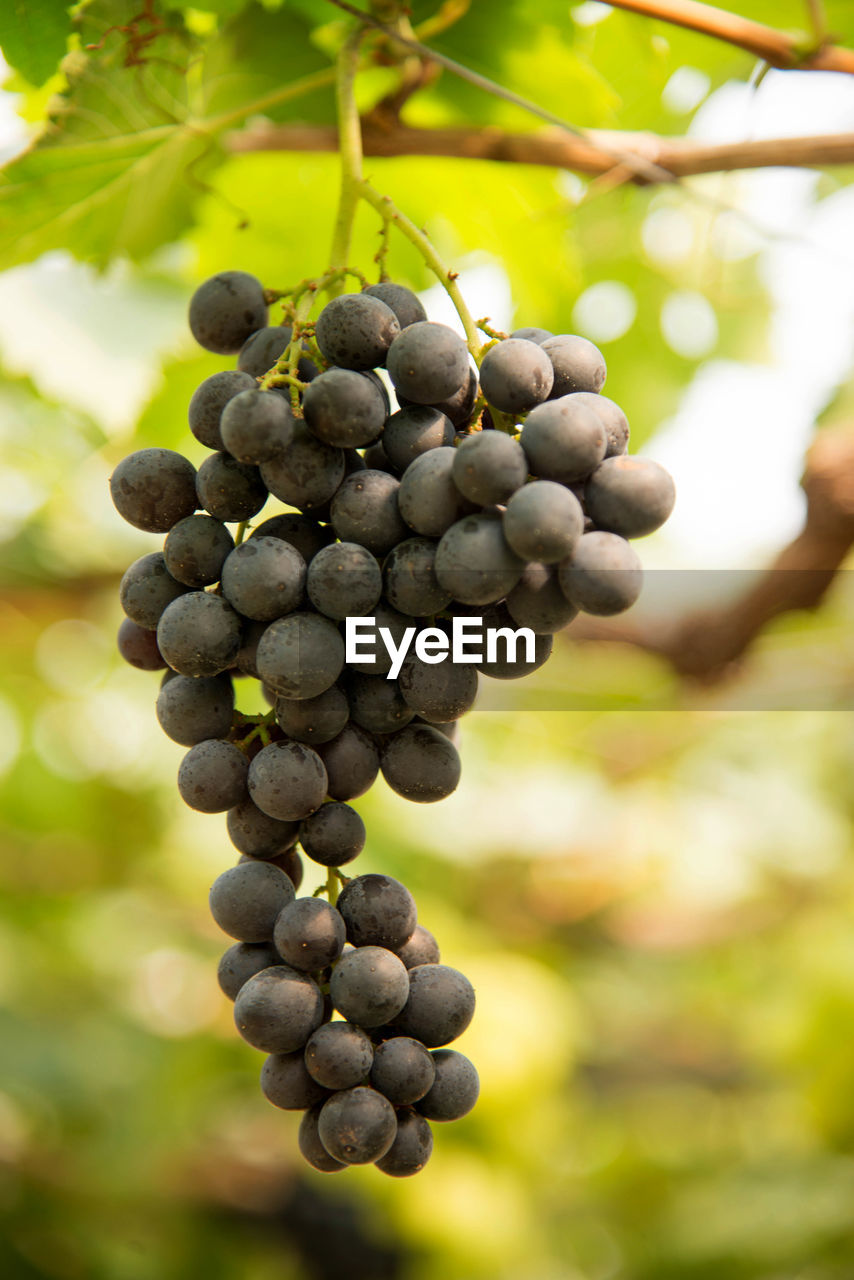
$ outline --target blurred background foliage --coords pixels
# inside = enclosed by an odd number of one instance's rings
[[[475,981],[480,1009],[460,1045],[482,1071],[483,1097],[471,1118],[439,1132],[428,1170],[401,1185],[363,1168],[336,1180],[306,1170],[296,1152],[296,1117],[272,1110],[257,1090],[258,1056],[237,1038],[214,975],[223,940],[207,915],[208,884],[234,857],[221,820],[184,810],[173,785],[182,749],[161,736],[152,711],[158,679],[122,666],[114,651],[120,573],[156,542],[119,522],[105,480],[125,452],[154,443],[201,455],[186,426],[186,403],[198,381],[224,363],[193,349],[183,317],[191,288],[212,271],[237,266],[280,288],[324,269],[335,208],[335,156],[228,152],[228,133],[249,120],[332,122],[330,85],[298,98],[268,99],[299,77],[324,74],[346,28],[324,0],[210,0],[162,14],[164,31],[150,47],[132,44],[141,0],[90,0],[75,23],[55,0],[25,0],[2,7],[0,42],[9,67],[0,104],[0,460],[0,670],[0,877],[0,1273],[11,1280],[321,1280],[346,1274],[354,1280],[849,1280],[854,1272],[854,875],[852,590],[843,571],[820,611],[775,622],[745,661],[713,687],[686,685],[657,657],[617,643],[573,644],[571,629],[548,666],[519,689],[492,686],[462,727],[463,781],[455,796],[426,813],[378,785],[359,803],[370,837],[359,867],[404,878],[449,961]],[[416,158],[369,161],[368,171],[455,264],[474,311],[496,323],[586,332],[607,354],[609,394],[627,409],[634,439],[673,468],[681,496],[671,527],[643,545],[653,609],[679,609],[683,590],[715,606],[798,529],[804,510],[797,482],[816,422],[843,428],[850,417],[854,287],[849,170],[705,176],[672,187],[603,187],[541,167]],[[439,49],[578,124],[712,139],[854,128],[854,82],[843,76],[771,72],[760,84],[751,58],[730,46],[592,3],[474,0],[434,41]],[[406,106],[410,123],[529,126],[520,111],[444,73]],[[409,246],[392,241],[390,275],[425,293],[433,318],[446,318],[442,298]],[[739,12],[787,29],[808,29],[810,7],[797,0],[743,0]],[[353,260],[370,273],[379,228],[369,210],[360,214]],[[823,6],[835,39],[854,37],[852,5],[842,0]],[[367,106],[394,83],[391,68],[373,68],[359,89]],[[678,568],[679,591],[655,591]]]

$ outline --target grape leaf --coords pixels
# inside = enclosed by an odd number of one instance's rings
[[[65,56],[71,25],[67,0],[5,0],[0,7],[0,48],[7,62],[35,87],[41,85],[55,72],[60,61]]]
[[[283,48],[277,64],[257,69],[240,61],[240,48],[253,60],[263,33],[251,27],[248,41],[246,13],[206,44],[184,28],[178,15],[140,21],[139,0],[95,0],[79,17],[82,49],[65,59],[68,86],[41,137],[31,149],[0,172],[0,269],[30,260],[51,249],[65,248],[79,258],[102,264],[121,254],[140,260],[181,235],[192,224],[193,206],[224,155],[219,136],[254,112],[275,110],[302,86],[288,82],[288,72],[326,65],[318,53],[296,61],[304,42],[291,25],[292,46],[288,54]],[[253,5],[255,24],[275,23],[280,17]]]

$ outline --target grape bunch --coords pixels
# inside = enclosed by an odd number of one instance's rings
[[[223,931],[238,940],[219,961],[219,983],[233,1002],[237,1030],[250,1045],[268,1054],[261,1071],[261,1087],[268,1100],[280,1109],[304,1111],[299,1132],[299,1148],[310,1165],[324,1172],[336,1172],[352,1164],[375,1163],[384,1173],[401,1178],[422,1170],[432,1152],[431,1121],[452,1121],[469,1113],[480,1089],[476,1069],[465,1055],[445,1047],[466,1029],[474,1013],[475,991],[461,972],[442,964],[436,938],[416,921],[416,902],[403,884],[385,875],[369,874],[349,879],[334,905],[318,897],[296,897],[292,880],[272,862],[249,859],[224,872],[213,885],[209,899],[213,916]],[[333,1010],[344,1020],[331,1021]]]
[[[477,371],[464,341],[448,326],[431,322],[413,292],[389,280],[328,301],[313,324],[268,325],[268,296],[255,276],[228,270],[202,283],[190,302],[190,329],[204,349],[237,358],[237,366],[206,377],[189,402],[189,426],[208,454],[199,466],[166,448],[144,448],[121,461],[110,479],[118,514],[139,529],[165,535],[164,546],[131,564],[121,583],[120,652],[133,666],[165,671],[155,707],[165,735],[188,749],[178,771],[179,794],[196,811],[226,814],[227,833],[241,858],[213,887],[213,916],[238,942],[225,956],[219,973],[245,1038],[271,1053],[261,1083],[277,1106],[306,1106],[301,1149],[318,1168],[374,1160],[387,1172],[412,1172],[429,1151],[428,1118],[449,1119],[468,1110],[478,1089],[473,1066],[444,1045],[455,1036],[410,1011],[421,1001],[447,1015],[461,999],[470,1019],[474,995],[463,976],[439,964],[435,943],[407,917],[407,932],[360,926],[356,904],[377,878],[341,873],[366,845],[366,828],[352,802],[382,776],[395,793],[422,804],[447,798],[460,781],[456,722],[475,702],[480,674],[504,680],[524,676],[547,661],[554,636],[581,611],[608,616],[631,606],[641,589],[642,570],[630,540],[651,533],[669,516],[674,482],[658,463],[628,455],[629,425],[621,409],[601,393],[606,371],[600,351],[583,337],[527,328],[488,343]],[[292,898],[304,871],[298,850],[327,870],[328,901]],[[235,682],[258,679],[271,711],[250,717],[235,708]],[[456,634],[463,623],[483,626],[495,643],[461,661]],[[374,619],[376,643],[353,654],[344,643],[352,620]],[[394,1080],[420,1064],[424,1093],[404,1100]],[[324,1073],[325,1056],[352,1058],[350,1074]],[[253,524],[271,495],[287,508]],[[512,634],[521,629],[529,643],[521,657]],[[333,1007],[346,1021],[328,1022]]]

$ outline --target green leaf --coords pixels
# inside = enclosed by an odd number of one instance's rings
[[[42,85],[55,71],[66,52],[71,25],[67,0],[5,0],[0,7],[0,47],[7,62],[34,86]]]
[[[306,91],[302,79],[288,83],[287,70],[325,65],[319,55],[297,58],[307,37],[300,19],[286,18],[292,42],[291,54],[282,50],[276,76],[273,54],[257,71],[255,63],[262,44],[275,52],[283,15],[267,14],[257,6],[221,36],[213,37],[207,57],[204,42],[188,33],[173,13],[153,27],[138,20],[137,0],[97,0],[81,16],[81,42],[85,50],[66,59],[68,87],[47,128],[33,148],[0,172],[0,269],[27,261],[59,247],[101,265],[122,254],[138,260],[178,238],[191,224],[194,204],[223,157],[219,136],[251,114],[265,111],[275,116],[281,103]]]

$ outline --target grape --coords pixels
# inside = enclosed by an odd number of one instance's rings
[[[223,954],[219,962],[217,975],[220,988],[227,997],[234,1001],[243,985],[252,977],[266,968],[280,963],[280,958],[272,944],[265,942],[260,943],[236,943]]]
[[[417,924],[411,936],[401,947],[395,948],[396,953],[408,969],[420,964],[437,964],[440,960],[440,951],[434,935],[421,924]]]
[[[400,613],[381,600],[373,612],[376,629],[376,638],[373,658],[348,662],[348,669],[365,675],[385,675],[391,670],[392,659],[379,634],[381,628],[387,629],[395,647],[399,647],[407,629],[412,626],[412,619]]]
[[[199,588],[219,582],[225,559],[234,547],[233,537],[221,521],[208,515],[194,514],[183,519],[173,526],[165,540],[163,554],[166,566],[173,578],[189,587]]]
[[[397,471],[386,454],[382,442],[378,441],[365,449],[362,456],[366,469],[386,472],[391,475],[396,475]]]
[[[224,812],[241,803],[247,796],[248,758],[234,743],[213,739],[208,739],[193,745],[181,762],[178,774],[178,791],[188,806],[198,811],[207,813]]]
[[[479,672],[495,679],[511,679],[522,678],[542,666],[551,654],[553,643],[552,634],[540,634],[535,635],[534,656],[532,661],[527,660],[527,648],[522,636],[516,641],[515,652],[508,646],[507,637],[496,635],[496,655],[491,661],[487,658],[476,666]],[[483,615],[484,629],[502,630],[508,628],[511,632],[517,630],[505,604],[501,603],[485,611]]]
[[[262,749],[253,759],[249,767],[248,780],[249,794],[258,808],[271,817],[289,821],[299,820],[306,817],[321,805],[327,792],[327,775],[323,762],[316,752],[304,744],[287,740],[274,742]]]
[[[526,565],[520,581],[508,595],[505,602],[508,613],[516,626],[529,628],[538,635],[551,635],[567,626],[577,615],[578,609],[567,600],[560,587],[557,566],[533,562]]]
[[[317,318],[315,333],[318,346],[324,357],[332,364],[348,370],[369,370],[385,364],[389,348],[401,331],[395,312],[379,298],[364,294],[348,294],[334,299],[325,306]]]
[[[387,1023],[402,1010],[407,1000],[409,987],[408,972],[397,956],[381,946],[363,945],[343,955],[333,971],[330,983],[330,995],[334,1006],[346,1019],[364,1027],[380,1026]]]
[[[222,592],[231,605],[245,617],[260,621],[272,621],[298,608],[302,601],[306,577],[305,562],[297,550],[288,543],[273,537],[249,538],[233,549],[222,567]]]
[[[327,445],[310,433],[304,425],[297,424],[290,444],[275,458],[261,465],[261,475],[269,491],[283,502],[296,507],[307,509],[320,507],[335,494],[345,474],[345,459],[342,449]]]
[[[110,490],[113,503],[120,516],[128,523],[146,532],[166,533],[180,520],[194,512],[198,504],[196,490],[196,470],[184,456],[172,450],[157,448],[146,448],[130,454],[119,463],[110,477]]]
[[[525,564],[508,545],[504,536],[500,515],[490,512],[464,517],[443,534],[436,551],[435,570],[440,584],[458,600],[468,604],[481,605],[497,601],[515,586],[521,576]]]
[[[276,719],[279,726],[287,736],[300,742],[318,744],[328,742],[338,735],[348,722],[350,712],[347,698],[338,686],[334,685],[322,693],[308,699],[290,699],[278,697],[275,704]]]
[[[560,564],[558,569],[560,586],[569,601],[577,608],[594,615],[609,616],[626,610],[635,602],[641,592],[643,571],[636,552],[625,539],[614,533],[595,531],[582,536],[573,554]]]
[[[443,964],[425,964],[409,969],[410,991],[406,1004],[395,1020],[395,1024],[403,1034],[412,1036],[429,1048],[442,1046],[457,1038],[471,1022],[475,1006],[475,993],[468,979],[458,971]]]
[[[490,347],[483,359],[480,371],[481,387],[486,400],[500,411],[512,414],[525,413],[548,398],[554,379],[554,368],[547,352],[534,342],[521,338],[508,338]]]
[[[574,396],[566,396],[536,407],[527,418],[520,437],[520,443],[527,456],[531,472],[537,477],[569,484],[588,476],[604,457],[606,446],[605,429],[600,416]]]
[[[221,416],[220,429],[224,449],[241,463],[258,464],[269,461],[283,451],[292,440],[294,431],[294,418],[287,398],[272,391],[262,390],[256,386],[250,390],[243,390],[229,400]]]
[[[575,392],[578,401],[593,409],[600,417],[605,428],[607,445],[605,457],[621,456],[627,452],[630,430],[628,421],[624,412],[615,402],[607,397],[591,392]]]
[[[381,1158],[391,1147],[397,1132],[397,1122],[394,1109],[387,1099],[372,1089],[361,1085],[351,1089],[337,1092],[324,1103],[319,1114],[318,1133],[323,1146],[333,1158],[347,1164],[371,1163]]]
[[[402,696],[398,681],[381,676],[365,675],[354,673],[347,682],[347,689],[351,715],[354,722],[374,735],[393,732],[407,724],[412,719],[413,713]]]
[[[264,970],[247,981],[240,991],[235,1002],[234,1017],[238,1031],[250,1045],[267,1053],[290,1053],[302,1049],[312,1033],[323,1021],[324,1003],[320,990],[310,977],[284,965],[277,965]],[[247,864],[240,867],[268,867],[267,863]]]
[[[321,898],[298,898],[283,909],[276,920],[273,936],[274,945],[285,962],[300,971],[316,972],[329,966],[340,956],[346,940],[345,922],[336,909]]]
[[[397,1113],[397,1132],[393,1143],[385,1155],[375,1161],[376,1167],[388,1176],[397,1177],[406,1177],[414,1175],[422,1170],[432,1154],[433,1140],[432,1132],[426,1120],[414,1110],[405,1108]]]
[[[272,537],[287,542],[298,551],[307,565],[319,550],[334,540],[334,533],[311,516],[293,512],[287,512],[271,517],[254,528],[249,538]]]
[[[189,327],[196,341],[207,350],[219,354],[229,354],[237,352],[252,333],[265,325],[267,318],[267,308],[262,284],[253,276],[243,271],[229,270],[211,277],[198,287],[192,297],[189,310]]]
[[[315,697],[334,685],[343,667],[345,652],[344,642],[335,624],[323,616],[301,612],[288,615],[271,623],[258,645],[257,662],[259,677],[277,693],[289,698],[301,699]]]
[[[285,873],[291,881],[295,890],[299,889],[303,879],[303,867],[302,860],[294,847],[264,860],[277,867]],[[250,859],[248,855],[242,855],[239,861],[241,863]]]
[[[435,1070],[431,1054],[419,1041],[403,1036],[395,1036],[378,1046],[375,1051],[370,1077],[371,1085],[390,1100],[395,1106],[413,1103],[424,1097],[434,1082]]]
[[[285,1110],[304,1110],[326,1099],[330,1094],[311,1077],[306,1069],[303,1050],[299,1049],[288,1053],[273,1053],[263,1063],[260,1077],[261,1089],[267,1099],[275,1106]]]
[[[339,368],[331,368],[317,377],[307,388],[303,396],[303,410],[306,424],[315,436],[327,444],[342,447],[362,447],[376,441],[383,431],[387,410],[380,387],[361,373]]]
[[[288,850],[296,843],[300,828],[298,822],[282,820],[271,817],[258,808],[251,799],[247,798],[228,812],[226,821],[229,836],[233,844],[242,854],[258,859],[269,860]]]
[[[386,363],[394,387],[408,399],[419,404],[431,404],[454,395],[465,383],[469,373],[469,356],[465,342],[448,326],[427,321],[411,324],[395,338],[388,351]]]
[[[167,569],[162,552],[154,552],[144,556],[134,562],[125,572],[120,585],[120,603],[126,615],[135,623],[144,629],[154,631],[164,610],[173,600],[186,593],[188,587],[174,579]]]
[[[469,368],[467,377],[452,395],[428,406],[446,415],[457,429],[467,424],[477,399],[479,384],[477,375],[473,369]],[[401,409],[413,407],[414,402],[409,400],[398,390],[397,397]]]
[[[415,458],[409,465],[401,478],[398,495],[399,511],[406,523],[419,534],[438,538],[472,508],[463,497],[453,481],[453,465],[457,450],[450,447],[439,447]]]
[[[521,339],[541,345],[545,341],[554,336],[552,332],[543,328],[533,327],[525,327],[513,331],[510,335],[510,339]]]
[[[235,659],[234,665],[241,674],[248,675],[258,678],[257,665],[257,647],[268,626],[267,622],[244,619],[241,634],[241,646]]]
[[[362,293],[379,299],[394,312],[401,330],[411,324],[427,320],[426,311],[417,296],[408,288],[389,281],[384,281],[374,285],[366,286]]]
[[[220,428],[221,415],[229,401],[240,392],[257,388],[254,379],[245,372],[226,370],[216,373],[205,379],[195,391],[190,401],[188,413],[190,429],[198,441],[210,449],[220,451],[224,449]]]
[[[379,753],[373,739],[357,725],[350,723],[333,740],[319,747],[319,753],[326,767],[328,780],[327,789],[329,795],[335,800],[346,801],[362,795],[371,787],[379,771]]]
[[[429,406],[414,405],[400,410],[387,419],[382,439],[382,445],[387,457],[397,471],[403,472],[414,458],[434,448],[454,446],[454,428],[449,418],[443,413]]]
[[[377,556],[383,556],[398,542],[407,536],[408,532],[398,509],[398,491],[401,483],[394,477],[382,471],[363,470],[346,478],[332,500],[331,521],[338,537],[343,541],[358,543]]]
[[[443,799],[452,793],[458,784],[461,771],[460,759],[455,747],[438,729],[426,724],[410,724],[394,735],[385,745],[382,756],[382,774],[387,783],[398,795],[423,804]]]
[[[314,1031],[305,1048],[305,1065],[311,1077],[325,1088],[335,1090],[348,1089],[361,1083],[369,1074],[373,1060],[374,1050],[370,1040],[362,1029],[347,1022],[329,1022]]]
[[[607,459],[596,468],[586,485],[585,496],[588,512],[598,528],[629,538],[645,537],[661,526],[669,516],[675,503],[675,488],[671,475],[659,464],[647,458],[620,456]]]
[[[545,563],[555,563],[570,554],[582,535],[584,527],[584,514],[578,500],[565,486],[549,480],[537,480],[523,486],[510,499],[503,517],[504,535],[511,548],[524,560]]]
[[[213,453],[203,462],[197,474],[196,483],[199,504],[211,515],[224,522],[241,522],[249,519],[259,512],[266,502],[268,490],[257,467],[239,462],[225,453]]]
[[[209,593],[198,591],[181,596],[170,604],[163,613],[157,628],[157,640],[167,664],[180,674],[192,677],[214,677],[231,666],[240,648],[241,630],[239,617],[225,600]]]
[[[431,1054],[435,1070],[434,1082],[428,1093],[417,1103],[417,1111],[429,1119],[436,1121],[453,1121],[461,1118],[470,1112],[477,1100],[479,1093],[479,1080],[477,1071],[469,1059],[459,1052],[448,1049],[438,1049]]]
[[[401,693],[411,709],[425,720],[443,723],[455,719],[471,708],[477,695],[478,683],[477,673],[473,666],[454,663],[448,657],[439,663],[427,663],[411,652],[405,659],[401,669],[399,680]]]
[[[364,848],[366,833],[364,822],[352,807],[342,802],[332,801],[326,803],[303,821],[300,831],[300,843],[305,853],[314,861],[325,866],[341,866],[353,860]]]
[[[307,592],[316,609],[328,617],[341,620],[349,616],[368,615],[379,600],[382,592],[382,573],[374,554],[355,542],[342,541],[321,549],[313,559],[307,575]]]
[[[279,359],[285,352],[291,340],[293,330],[288,326],[268,326],[258,330],[247,339],[240,350],[238,358],[238,369],[252,376],[253,380],[262,378],[276,366]],[[300,355],[297,368],[297,376],[301,381],[310,382],[319,372],[314,362],[305,355]]]
[[[159,647],[155,632],[140,626],[129,618],[125,618],[119,628],[117,642],[120,655],[126,662],[140,670],[153,671],[159,670],[167,665]]]
[[[503,503],[525,483],[528,473],[527,459],[519,443],[511,437],[495,430],[479,433],[464,438],[456,449],[452,470],[453,480],[463,497],[479,505]]]
[[[337,906],[345,921],[348,939],[355,947],[374,946],[391,950],[403,945],[411,935],[417,922],[416,904],[411,894],[402,883],[388,876],[379,874],[366,874],[350,880],[339,894]]]
[[[226,675],[197,679],[176,675],[161,687],[156,704],[157,719],[167,737],[182,745],[191,747],[207,739],[222,739],[230,732],[234,707],[234,694],[231,679]]]
[[[600,351],[588,339],[575,335],[557,335],[544,341],[541,348],[548,356],[554,368],[554,380],[550,398],[556,399],[571,393],[581,391],[598,393],[604,384],[606,377],[606,364]]]
[[[269,942],[272,938],[274,926],[279,912],[296,897],[293,884],[283,871],[263,861],[249,861],[228,869],[217,878],[210,891],[210,910],[217,925],[226,933],[245,942]]]
[[[347,1165],[334,1159],[325,1149],[319,1137],[319,1116],[323,1104],[318,1104],[312,1109],[305,1112],[300,1123],[298,1135],[298,1144],[301,1153],[309,1165],[321,1172],[332,1173],[346,1169]]]

